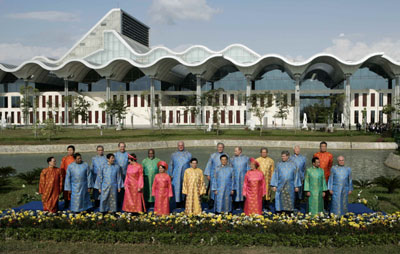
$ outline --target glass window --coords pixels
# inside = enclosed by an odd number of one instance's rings
[[[19,108],[20,106],[20,96],[12,96],[11,98],[11,102],[12,108]]]
[[[359,112],[360,111],[356,110],[354,112],[354,124],[360,123],[359,122]]]
[[[379,107],[383,107],[383,93],[379,93]]]
[[[8,97],[6,96],[0,96],[0,108],[8,108]]]

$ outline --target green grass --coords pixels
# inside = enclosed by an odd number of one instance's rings
[[[7,240],[0,243],[0,252],[9,253],[93,253],[97,254],[124,253],[140,253],[144,254],[151,253],[157,254],[162,253],[174,253],[178,254],[183,253],[202,253],[237,254],[241,253],[252,254],[267,253],[308,254],[327,253],[347,253],[351,254],[356,253],[374,254],[379,253],[395,253],[399,251],[399,246],[393,245],[357,247],[335,248],[304,248],[282,247],[248,247],[226,246],[196,246],[190,245],[184,246],[162,245],[136,244],[107,244],[83,242],[81,243],[42,241],[29,241]]]
[[[35,199],[40,200],[40,196],[35,194],[38,190],[38,182],[32,185],[28,185],[23,183],[24,181],[16,177],[11,177],[10,180],[11,180],[9,185],[0,188],[0,210],[2,210],[19,206],[26,202],[31,202],[25,197],[31,197]],[[19,204],[20,200],[24,203]],[[21,187],[25,184],[25,187]]]
[[[119,131],[112,129],[104,129],[101,137],[99,129],[92,129],[62,128],[50,142],[44,137],[35,138],[32,129],[25,129],[19,128],[14,130],[9,129],[3,130],[0,134],[0,144],[6,145],[43,144],[53,144],[86,143],[103,141],[104,142],[114,142],[122,140],[127,142],[144,141],[188,140],[211,139],[241,139],[268,140],[319,141],[324,140],[329,141],[374,142],[392,142],[394,138],[384,138],[380,135],[360,132],[356,131],[346,131],[340,130],[333,133],[329,133],[317,131],[300,131],[275,129],[271,130],[265,130],[260,138],[258,131],[250,131],[242,129],[224,129],[220,131],[220,135],[217,136],[215,132],[205,132],[199,129],[170,129],[164,130],[162,136],[159,130],[141,129],[134,130],[130,129]]]

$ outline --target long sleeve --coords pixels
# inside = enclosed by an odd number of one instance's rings
[[[103,173],[104,169],[103,171],[104,166],[103,166],[98,170],[95,183],[94,188],[96,189],[100,189],[101,191],[101,188],[103,180]]]
[[[183,180],[182,189],[182,194],[183,194],[187,195],[188,193],[189,186],[188,188],[189,182],[188,175],[188,171],[185,171]]]
[[[333,189],[333,180],[335,172],[335,170],[332,170],[328,181],[328,190],[332,191]]]
[[[171,178],[168,177],[168,195],[169,197],[173,197],[173,193],[172,189]]]
[[[274,172],[273,172],[270,184],[270,186],[277,187],[279,182],[279,170],[274,170]]]
[[[60,186],[60,191],[64,190],[63,189],[64,181],[65,176],[63,175],[61,170],[59,169],[58,173],[60,174],[60,184],[59,182]]]
[[[122,168],[120,167],[118,167],[117,178],[118,189],[120,189],[124,187],[124,185],[122,177]],[[128,179],[128,177],[125,178]]]
[[[87,176],[88,188],[93,188],[93,176],[92,171],[91,171],[89,166],[87,164]]]
[[[45,189],[46,178],[45,169],[43,169],[40,175],[39,188],[39,194],[43,194]]]
[[[237,190],[238,186],[236,185],[235,176],[235,172],[232,167],[232,177],[231,182],[232,180],[232,185],[231,189],[232,191],[236,191],[237,193]]]
[[[139,163],[139,171],[138,169],[139,173],[138,186],[138,188],[142,189],[144,186],[143,172],[143,168]]]
[[[247,191],[248,185],[247,181],[248,183],[248,174],[246,173],[244,180],[243,187],[243,191],[242,189],[243,193],[243,196],[247,196]]]
[[[170,162],[169,166],[169,170],[167,172],[168,175],[172,177],[173,177],[174,165],[174,153],[173,155],[172,153]]]
[[[267,193],[266,188],[266,184],[264,174],[263,176],[262,171],[260,175],[261,180],[262,184],[261,182],[262,188],[262,196],[265,196]]]
[[[211,180],[212,191],[216,191],[217,189],[217,170],[214,170],[214,176]]]
[[[204,171],[204,175],[209,176],[211,176],[211,169],[213,166],[213,156],[211,155],[207,163],[206,167]]]
[[[299,168],[296,167],[295,176],[295,188],[300,188],[302,184],[301,183],[301,179],[300,175]]]
[[[275,165],[273,160],[271,158],[272,164],[271,162],[271,166],[270,175],[271,173],[270,177],[272,177],[272,175],[275,171]]]
[[[352,175],[351,169],[352,168],[349,168],[348,179],[348,181],[349,191],[353,191]]]
[[[200,174],[200,187],[199,185],[200,189],[199,194],[201,195],[206,194],[206,190],[204,180],[203,174]]]
[[[152,187],[152,196],[156,197],[157,195],[158,186],[157,188],[158,182],[158,175],[156,175],[154,179],[154,181]]]
[[[322,191],[327,191],[328,190],[326,182],[324,177],[323,176],[322,185]]]
[[[305,173],[304,186],[304,190],[305,192],[309,192],[310,190],[309,176],[309,172],[308,172],[309,170],[307,169]],[[326,181],[323,181],[325,185],[326,185],[325,182]]]
[[[67,170],[66,176],[65,179],[65,183],[64,190],[66,191],[70,191],[72,190],[71,181],[71,170]]]

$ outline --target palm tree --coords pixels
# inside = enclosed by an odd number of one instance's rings
[[[400,176],[394,177],[389,177],[381,176],[374,179],[373,183],[377,184],[377,185],[388,189],[388,193],[394,193],[395,189],[400,188]]]

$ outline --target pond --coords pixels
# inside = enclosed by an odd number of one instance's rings
[[[381,175],[388,176],[400,175],[399,171],[386,167],[383,163],[392,150],[329,150],[334,156],[334,166],[336,163],[336,157],[340,155],[345,156],[346,164],[352,168],[353,175],[353,179],[372,179]],[[10,166],[18,170],[16,172],[25,172],[37,167],[47,167],[46,158],[53,155],[57,161],[58,167],[64,154],[17,154],[15,155],[0,155],[0,167],[6,166]],[[199,167],[204,170],[206,164],[211,153],[215,151],[215,147],[188,147],[187,149],[195,157],[199,160]],[[156,156],[161,159],[169,163],[171,154],[177,149],[169,148],[164,149],[156,149]],[[243,147],[243,153],[248,156],[253,157],[259,157],[259,148],[255,147]],[[283,148],[271,148],[268,155],[276,162],[280,160],[280,154]],[[311,159],[316,150],[312,149],[302,149],[301,153],[307,157],[307,167],[311,166]],[[133,151],[141,162],[147,155],[147,150],[137,150]],[[95,152],[91,153],[81,153],[85,162],[91,163],[91,157],[95,155]],[[234,147],[226,147],[226,151],[229,155],[233,156]],[[288,151],[292,153],[293,150]]]

